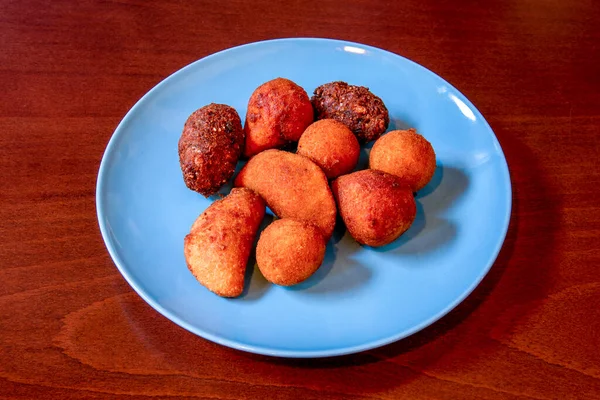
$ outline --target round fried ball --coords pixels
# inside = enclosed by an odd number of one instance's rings
[[[385,135],[376,141],[370,152],[369,161],[370,168],[386,172],[398,176],[410,186],[415,193],[426,185],[433,177],[436,167],[436,156],[432,145],[421,135],[417,133],[415,129],[409,129],[407,130],[398,130],[389,132]]]
[[[345,82],[338,81],[325,84],[317,87],[311,100],[316,114],[316,119],[334,119],[343,123],[349,127],[357,137],[360,142],[365,143],[379,138],[389,125],[389,116],[388,111],[381,99],[375,95],[366,87],[350,85]]]
[[[185,123],[183,131],[178,144],[179,159],[184,181],[187,187],[207,197],[216,193],[233,175],[244,144],[244,134],[239,116],[234,108],[226,105],[212,103],[197,110],[191,114]]]
[[[249,100],[244,130],[246,135],[245,156],[250,157],[266,149],[278,148],[290,142],[297,142],[304,131],[314,120],[314,114],[310,100],[304,89],[290,80],[282,78],[277,78],[261,85],[253,92]]]
[[[332,190],[337,202],[340,214],[351,236],[359,243],[375,247],[383,246],[394,241],[411,226],[416,216],[416,203],[412,191],[400,178],[384,172],[368,169],[341,176],[332,183]]]
[[[325,173],[328,179],[332,179],[344,174],[351,172],[355,167],[358,161],[360,150],[360,146],[357,139],[347,126],[342,123],[332,119],[324,119],[313,123],[303,133],[298,143],[297,153],[309,158],[319,166]]]
[[[283,218],[273,222],[263,231],[259,239],[256,250],[256,257],[258,268],[266,279],[275,284],[283,286],[295,285],[309,278],[319,267],[323,261],[326,247],[325,241],[319,229],[309,223],[287,218]]]

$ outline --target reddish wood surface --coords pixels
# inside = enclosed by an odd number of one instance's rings
[[[213,3],[164,1],[64,1],[0,0],[0,304],[0,398],[185,398],[344,399],[595,399],[600,398],[600,29],[600,5],[592,0],[436,1],[432,0],[283,2],[228,0]],[[446,78],[474,102],[492,125],[504,149],[513,178],[514,210],[506,243],[489,276],[465,302],[439,322],[412,337],[380,349],[335,359],[287,360],[252,355],[228,349],[196,337],[159,315],[134,293],[115,268],[102,242],[95,216],[95,183],[101,155],[115,127],[131,106],[156,83],[188,63],[219,50],[256,40],[296,36],[335,37],[378,46],[411,58]]]

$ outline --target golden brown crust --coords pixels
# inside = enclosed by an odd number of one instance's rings
[[[344,174],[351,172],[356,166],[360,152],[360,146],[355,136],[345,124],[332,119],[325,119],[314,122],[306,129],[299,140],[298,145],[297,153],[301,155],[306,156],[322,168],[328,178],[332,179]]]
[[[199,109],[192,113],[186,122],[178,144],[179,158],[184,180],[187,187],[207,197],[216,193],[233,175],[238,160],[242,152],[244,141],[244,134],[238,114],[232,107],[226,105],[213,103]]]
[[[190,232],[184,239],[184,253],[187,265],[191,272],[202,285],[220,296],[227,297],[237,297],[243,292],[244,284],[244,276],[249,256],[259,227],[265,212],[265,204],[261,197],[249,189],[243,188],[234,188],[228,196],[211,204],[197,219],[192,226]]]
[[[397,176],[410,185],[413,191],[416,192],[424,187],[432,178],[435,172],[436,166],[436,156],[432,145],[421,135],[417,133],[415,129],[409,129],[407,130],[397,130],[389,132],[376,141],[370,153],[369,162],[370,168],[380,170]]]
[[[395,240],[410,227],[416,217],[416,204],[411,189],[396,176],[379,171],[371,170],[364,170],[340,177],[332,183],[332,189],[342,217],[350,234],[360,243],[376,247],[388,244]]]
[[[306,157],[288,152],[273,149],[264,151],[250,159],[237,176],[234,182],[236,187],[245,186],[255,191],[263,198],[274,213],[281,218],[291,218],[312,223],[322,230],[324,236],[327,240],[331,237],[335,225],[336,213],[335,203],[325,175],[319,167]]]
[[[275,284],[285,286],[295,285],[309,278],[320,266],[324,258],[326,245],[320,229],[307,222],[285,218],[274,221],[261,233],[256,250],[256,258],[258,267],[265,278]]]
[[[350,85],[345,82],[337,81],[322,85],[315,89],[312,101],[317,120],[331,118],[346,124],[354,133],[360,142],[368,142],[377,139],[387,128],[389,124],[389,113],[382,100],[371,92],[366,87]]]
[[[279,148],[291,141],[298,141],[304,129],[314,121],[313,109],[308,96],[304,89],[288,79],[278,78],[261,85],[254,91],[249,100],[244,129],[246,135],[245,156],[250,157],[266,149]]]

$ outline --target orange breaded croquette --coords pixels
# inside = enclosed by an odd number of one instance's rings
[[[315,122],[306,129],[300,138],[298,145],[297,153],[301,155],[306,156],[322,168],[328,178],[331,179],[350,172],[355,168],[359,158],[360,146],[358,141],[353,133],[347,126],[342,123],[332,119],[324,119]]]
[[[336,219],[336,206],[326,177],[322,170],[309,159],[303,156],[279,150],[272,149],[264,151],[251,158],[234,180],[235,187],[247,187],[257,192],[265,201],[271,210],[280,218],[291,218],[312,223],[321,230],[327,241],[332,235]]]
[[[309,223],[288,218],[283,218],[273,222],[262,232],[257,245],[256,252],[257,266],[267,280],[277,285],[288,286],[297,284],[305,280],[315,273],[323,262],[326,245],[320,229]]]
[[[246,139],[244,153],[245,157],[250,157],[264,150],[281,147],[287,143],[298,141],[305,128],[314,121],[314,112],[309,98],[304,89],[290,80],[283,78],[277,78],[261,85],[253,92],[249,100],[244,129]]]
[[[201,214],[193,224],[189,234],[184,238],[184,253],[187,265],[191,272],[202,285],[219,296],[228,297],[237,297],[243,292],[244,284],[244,277],[248,260],[256,235],[265,213],[265,204],[261,197],[250,189],[242,188],[234,188],[228,196],[213,203]]]
[[[359,243],[375,247],[383,246],[394,241],[411,226],[416,216],[416,203],[411,189],[400,178],[384,172],[368,169],[341,176],[332,183],[332,189],[338,205],[341,216],[351,236]]]
[[[428,141],[414,129],[398,130],[389,132],[377,140],[370,152],[369,161],[370,168],[386,172],[399,177],[404,181],[409,184],[414,192],[421,190],[432,178],[435,172],[436,166],[436,156],[433,148],[429,141]]]

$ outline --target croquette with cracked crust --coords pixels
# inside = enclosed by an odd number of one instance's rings
[[[360,150],[360,146],[355,136],[346,125],[338,121],[331,119],[325,119],[314,122],[306,129],[299,140],[298,145],[297,153],[301,155],[306,156],[322,168],[328,178],[332,179],[344,174],[351,172],[356,166],[359,158]]]
[[[257,245],[256,252],[257,266],[267,280],[277,285],[288,286],[297,284],[307,279],[317,271],[324,259],[326,244],[321,232],[318,228],[309,223],[287,218],[283,218],[273,222],[262,232]]]
[[[297,142],[304,131],[314,120],[314,112],[309,97],[304,89],[290,80],[283,78],[277,78],[261,85],[253,92],[249,100],[244,129],[246,137],[244,156],[250,157],[266,149],[279,148],[290,142]]]
[[[236,177],[234,183],[236,187],[247,187],[257,192],[265,201],[271,210],[280,218],[291,218],[311,223],[320,228],[327,241],[332,235],[336,219],[336,206],[325,173],[313,162],[304,156],[279,150],[272,149],[261,152],[249,160]]]
[[[422,135],[418,134],[416,130],[411,128],[407,130],[397,130],[389,132],[376,141],[371,150],[369,157],[369,162],[370,168],[383,171],[397,176],[409,184],[414,192],[421,190],[432,178],[435,172],[436,166],[436,156],[432,145]]]
[[[199,282],[208,289],[220,296],[227,297],[238,297],[244,290],[244,277],[248,261],[256,235],[265,213],[265,204],[261,197],[249,189],[243,188],[234,188],[228,196],[213,203],[201,214],[193,224],[189,233],[184,240],[184,252],[186,263],[189,269]]]
[[[185,123],[182,135],[179,140],[178,147],[179,158],[185,184],[189,188],[207,197],[216,193],[234,174],[236,165],[243,150],[244,142],[244,134],[239,116],[234,108],[226,105],[212,103],[197,110],[191,114]]]
[[[332,183],[332,189],[338,205],[341,216],[351,236],[359,243],[375,247],[383,246],[394,241],[411,226],[416,216],[416,203],[412,191],[409,186],[396,176],[380,171],[368,169],[341,176]]]
[[[337,81],[322,85],[316,88],[311,101],[315,110],[316,120],[331,118],[343,123],[350,128],[362,144],[379,138],[386,130],[389,124],[389,113],[382,100],[371,92],[368,88],[360,86],[350,85],[345,82]]]

